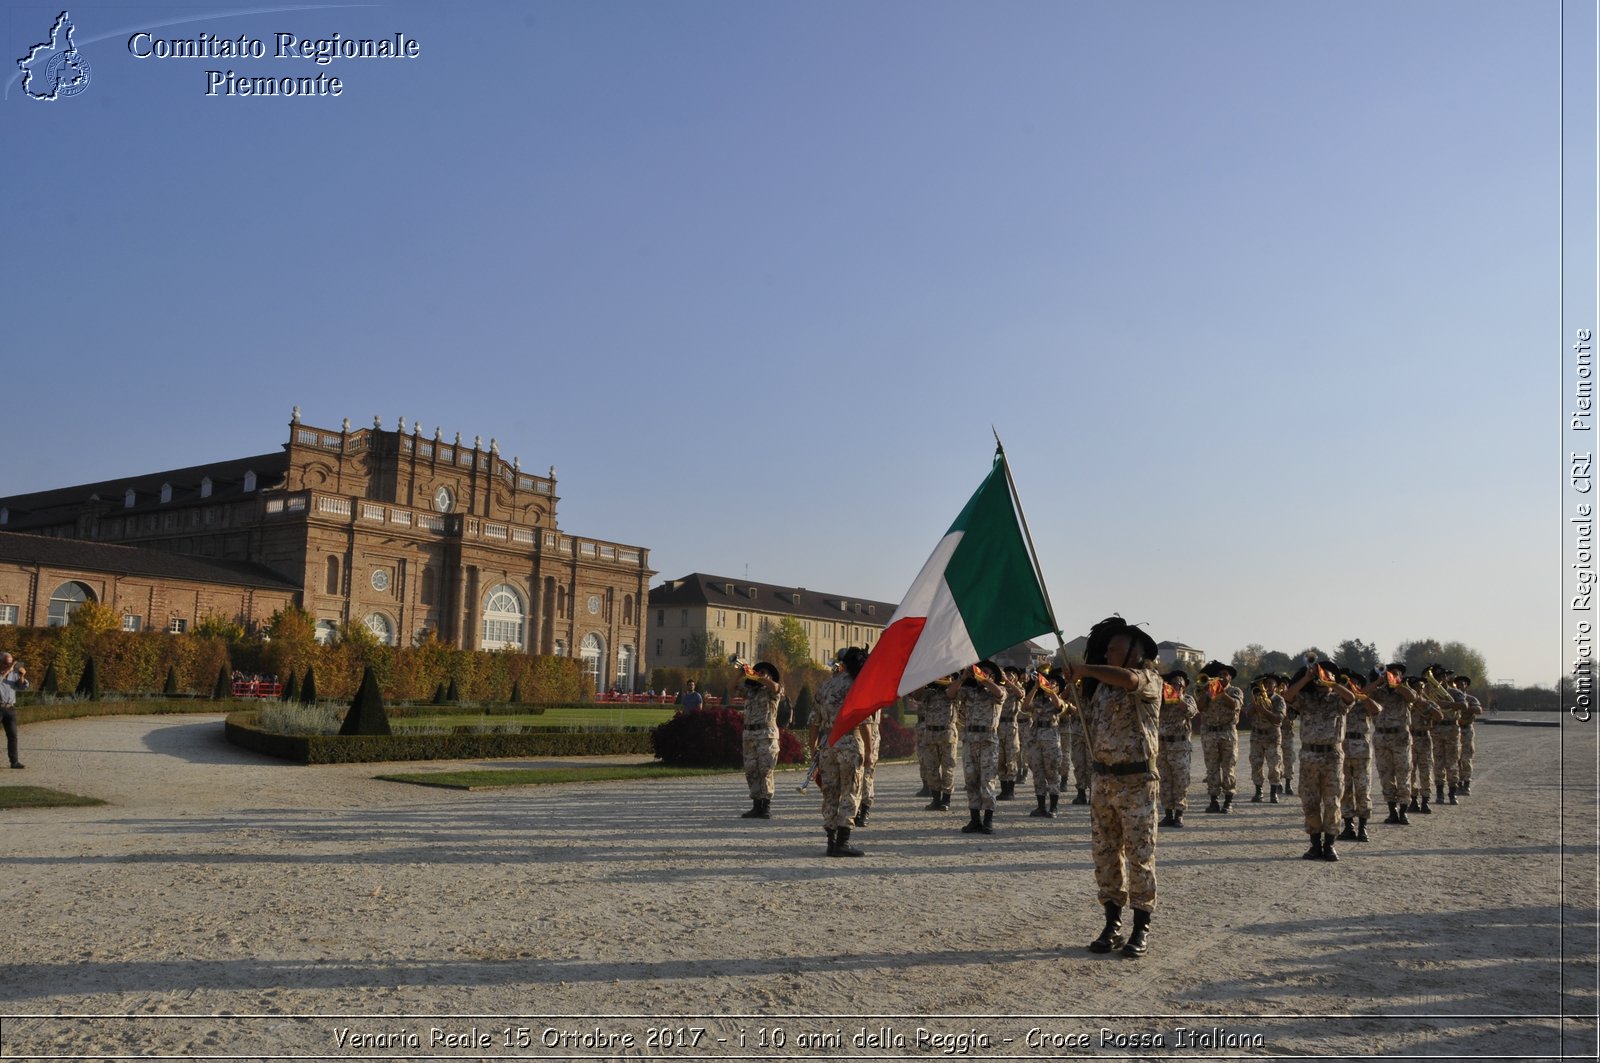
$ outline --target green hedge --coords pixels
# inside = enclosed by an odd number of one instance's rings
[[[417,760],[475,759],[538,756],[565,756],[651,754],[650,731],[577,731],[561,729],[513,734],[445,734],[370,736],[291,736],[265,732],[256,726],[256,711],[230,713],[225,722],[226,738],[235,744],[259,753],[308,764],[354,763]]]
[[[114,701],[78,699],[65,697],[47,700],[39,699],[18,703],[18,723],[27,724],[54,720],[117,715],[214,714],[220,711],[219,703],[207,700],[158,698],[145,700]]]

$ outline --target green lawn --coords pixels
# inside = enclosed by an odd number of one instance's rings
[[[474,789],[579,782],[686,777],[738,773],[738,768],[684,768],[646,764],[526,769],[494,769],[384,774],[376,777],[381,780],[457,789]]]
[[[407,717],[391,717],[391,725],[397,729],[436,727],[449,728],[479,726],[497,728],[509,726],[554,727],[653,727],[671,718],[675,710],[670,707],[616,706],[584,707],[552,707],[541,714],[527,713],[514,715],[473,713],[444,713]]]
[[[102,800],[35,786],[0,786],[0,809],[56,807],[63,806],[92,806],[106,804]]]

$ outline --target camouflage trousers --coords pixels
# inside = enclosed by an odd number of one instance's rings
[[[1308,753],[1302,750],[1300,757],[1300,793],[1306,832],[1312,834],[1337,832],[1340,826],[1339,805],[1343,778],[1342,753]]]
[[[1282,779],[1281,743],[1277,731],[1273,730],[1258,738],[1253,730],[1250,745],[1249,760],[1253,785],[1259,788],[1265,785],[1277,785]]]
[[[857,793],[857,800],[858,806],[871,804],[875,796],[875,770],[878,762],[875,760],[870,763],[863,762],[861,778]]]
[[[1471,779],[1473,757],[1475,749],[1475,727],[1469,726],[1460,728],[1460,749],[1458,761],[1458,774],[1459,782],[1463,784],[1469,784]]]
[[[1009,782],[1016,780],[1024,763],[1021,758],[1019,729],[1016,720],[1007,721],[1002,719],[999,726],[998,751],[999,761],[998,765],[999,779]]]
[[[968,733],[964,736],[966,740],[963,744],[964,787],[969,810],[992,812],[995,806],[999,761],[998,743],[994,734]]]
[[[1341,792],[1341,815],[1346,818],[1368,818],[1371,812],[1370,792],[1371,758],[1366,746],[1362,743],[1363,754],[1359,756],[1352,755],[1348,749],[1344,758],[1343,777]]]
[[[941,731],[927,732],[927,741],[919,744],[918,753],[921,770],[930,790],[938,792],[954,791],[955,747],[948,729]]]
[[[1280,728],[1281,764],[1284,784],[1288,786],[1292,784],[1295,764],[1295,740],[1292,725],[1289,721],[1285,721]]]
[[[1420,794],[1425,800],[1432,789],[1433,761],[1433,752],[1432,735],[1430,731],[1419,733],[1412,731],[1411,789],[1414,796]]]
[[[1028,765],[1033,778],[1035,796],[1059,795],[1062,763],[1062,752],[1059,732],[1054,727],[1037,729],[1028,745]]]
[[[858,809],[857,798],[862,770],[862,753],[859,743],[852,738],[847,738],[823,751],[818,770],[818,781],[822,799],[822,812],[825,828],[853,826],[853,821]]]
[[[1160,807],[1167,810],[1186,811],[1186,795],[1191,779],[1192,742],[1188,739],[1175,740],[1162,738],[1160,742],[1158,757]]]
[[[743,736],[743,763],[750,796],[753,800],[772,798],[774,791],[774,772],[779,752],[779,731],[774,727],[762,732],[745,732]]]
[[[1204,730],[1201,735],[1202,750],[1206,772],[1205,781],[1208,794],[1213,797],[1223,794],[1232,795],[1236,790],[1237,733],[1235,729],[1229,728],[1223,731]]]
[[[1087,739],[1082,732],[1068,730],[1066,734],[1066,761],[1070,762],[1073,785],[1078,789],[1089,790],[1091,782]],[[1068,781],[1067,772],[1068,763],[1064,761],[1061,778],[1064,789]]]
[[[1447,785],[1453,788],[1459,779],[1460,727],[1453,723],[1435,727],[1433,734],[1434,756],[1433,778],[1435,785]]]
[[[1379,785],[1385,802],[1406,803],[1410,800],[1411,736],[1407,730],[1397,735],[1380,735],[1375,738],[1373,746],[1373,757]]]
[[[1156,905],[1156,883],[1155,866],[1157,779],[1148,774],[1123,776],[1096,775],[1090,790],[1090,812],[1093,856],[1099,901],[1154,912]]]

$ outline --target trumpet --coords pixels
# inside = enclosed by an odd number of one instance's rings
[[[728,664],[740,671],[745,678],[751,678],[756,675],[752,663],[745,660],[737,654],[731,654],[728,659]]]
[[[1047,667],[1041,667],[1033,672],[1030,678],[1039,688],[1055,694],[1059,689],[1059,677],[1054,676]]]

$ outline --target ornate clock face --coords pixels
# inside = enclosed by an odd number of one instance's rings
[[[381,592],[385,591],[389,588],[390,582],[389,573],[384,569],[379,568],[373,571],[371,575],[371,584],[374,589]]]
[[[440,486],[433,495],[434,508],[441,513],[449,513],[453,506],[454,498],[452,491],[446,486]]]
[[[602,600],[596,595],[591,595],[587,601],[587,606],[589,614],[598,614]]]

